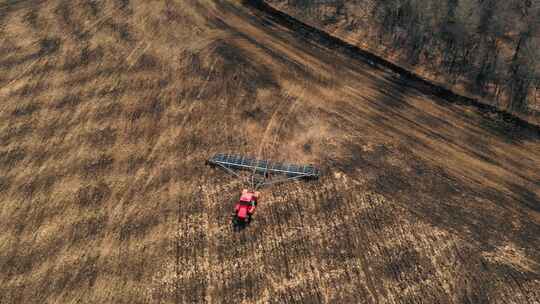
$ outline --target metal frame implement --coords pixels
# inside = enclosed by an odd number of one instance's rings
[[[216,166],[222,168],[231,174],[239,178],[242,178],[236,171],[240,170],[252,172],[251,181],[252,188],[256,190],[264,186],[299,179],[314,180],[320,178],[320,170],[312,165],[301,165],[289,164],[278,162],[272,162],[268,160],[261,160],[245,156],[232,154],[220,154],[213,155],[207,162],[210,166]],[[273,179],[273,175],[284,176],[284,178]]]

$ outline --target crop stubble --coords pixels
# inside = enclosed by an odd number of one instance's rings
[[[0,302],[12,303],[68,302],[79,299],[85,302],[246,302],[303,303],[307,302],[426,303],[533,303],[540,299],[539,186],[539,136],[529,130],[491,123],[473,108],[424,94],[393,75],[352,58],[330,51],[255,9],[223,1],[23,1],[0,8],[0,143],[0,268]],[[243,185],[220,172],[207,169],[203,162],[210,154],[232,151],[277,159],[320,163],[326,173],[320,182],[287,184],[265,190],[254,222],[245,230],[233,234],[230,225],[231,207]]]

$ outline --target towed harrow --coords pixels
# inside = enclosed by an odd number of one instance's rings
[[[321,173],[319,169],[312,165],[301,165],[278,162],[267,161],[245,156],[232,154],[225,154],[219,153],[207,160],[207,164],[213,167],[218,167],[223,169],[232,175],[243,180],[250,183],[251,190],[244,189],[239,200],[235,206],[233,221],[234,227],[243,227],[251,221],[251,216],[254,214],[260,194],[259,189],[264,186],[295,180],[315,180],[319,178]],[[242,176],[239,171],[251,172],[251,177]]]

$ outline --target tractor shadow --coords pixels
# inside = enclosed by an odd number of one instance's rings
[[[251,218],[247,221],[243,221],[239,220],[234,216],[233,217],[231,220],[231,227],[232,225],[233,232],[240,232],[248,228],[254,220],[255,219]]]

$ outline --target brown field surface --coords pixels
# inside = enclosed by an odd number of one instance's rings
[[[327,47],[271,15],[245,3],[232,1],[162,0],[76,0],[22,1],[4,0],[0,2],[0,303],[529,303],[540,303],[540,137],[539,130],[504,121],[471,105],[450,102],[392,73]],[[286,184],[265,189],[253,224],[236,234],[231,228],[231,211],[242,185],[224,173],[204,166],[204,161],[215,152],[239,152],[278,160],[318,163],[325,173],[319,182]]]

